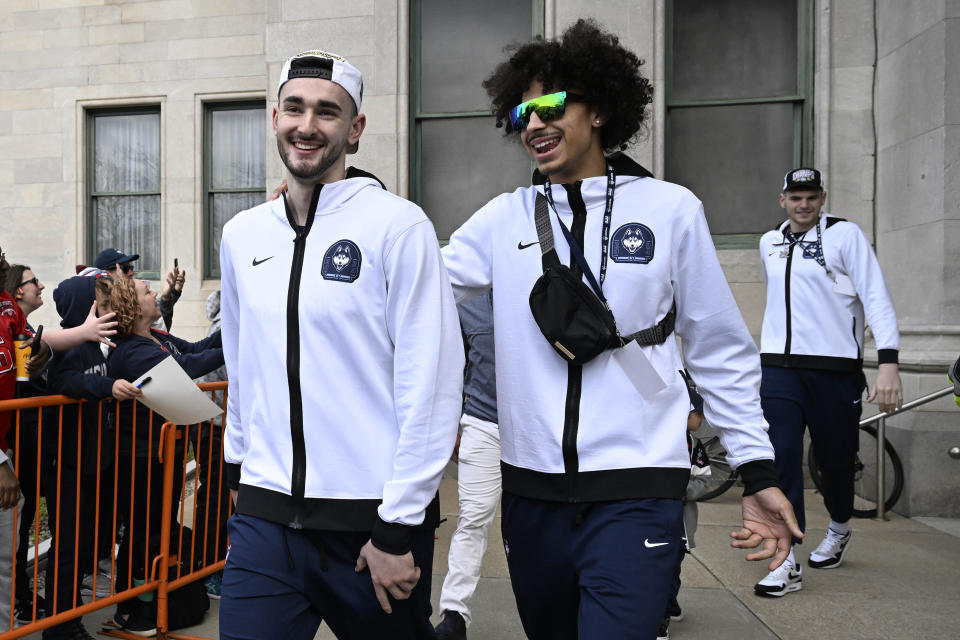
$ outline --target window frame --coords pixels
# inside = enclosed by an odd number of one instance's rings
[[[476,117],[489,117],[493,115],[490,108],[466,111],[436,112],[425,112],[421,110],[421,69],[422,56],[420,24],[422,7],[421,0],[410,0],[409,40],[410,44],[410,63],[409,76],[410,80],[408,125],[409,137],[409,166],[408,191],[410,200],[418,205],[422,205],[422,168],[421,164],[422,152],[422,129],[421,125],[424,121],[441,119],[458,119]],[[531,37],[545,36],[545,0],[528,0],[532,4]],[[440,238],[441,243],[445,244],[448,238]],[[533,167],[531,160],[531,172]]]
[[[92,106],[84,109],[85,204],[86,238],[86,264],[92,266],[97,254],[96,240],[98,227],[94,204],[97,197],[124,196],[158,196],[160,200],[158,225],[161,244],[157,253],[162,256],[163,218],[163,152],[163,122],[162,103],[156,102],[136,105],[96,107]],[[159,153],[158,164],[160,171],[157,190],[137,192],[96,192],[96,118],[104,116],[145,115],[143,114],[156,114],[158,121],[158,145]],[[141,278],[154,280],[159,279],[159,271],[138,271],[137,275]],[[125,251],[130,248],[120,248]]]
[[[793,153],[794,166],[810,166],[813,161],[813,121],[815,32],[814,0],[797,0],[797,93],[792,95],[759,97],[694,100],[674,100],[672,96],[674,33],[674,0],[667,0],[665,15],[665,36],[664,121],[664,168],[666,173],[670,165],[670,119],[672,110],[692,107],[735,106],[762,104],[793,103],[794,148]],[[713,234],[713,240],[717,249],[755,249],[764,231],[753,233],[731,234]]]
[[[202,245],[202,277],[206,280],[219,280],[221,276],[213,270],[214,260],[219,260],[219,254],[213,255],[211,240],[213,236],[213,221],[211,199],[213,195],[223,193],[258,193],[262,195],[266,193],[266,182],[261,188],[253,187],[218,189],[212,188],[212,120],[214,112],[221,111],[262,109],[265,120],[267,112],[267,102],[265,98],[245,98],[232,100],[211,100],[202,102],[202,185],[201,189],[202,225],[201,241]]]

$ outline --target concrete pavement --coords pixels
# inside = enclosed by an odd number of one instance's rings
[[[843,638],[870,640],[916,638],[932,639],[960,637],[955,609],[960,603],[960,528],[956,521],[933,519],[927,523],[891,514],[890,521],[854,520],[854,536],[843,566],[833,570],[804,569],[804,589],[779,599],[764,599],[753,595],[753,584],[766,573],[764,566],[744,561],[744,553],[729,547],[729,531],[739,526],[739,489],[734,489],[712,502],[701,504],[696,550],[684,561],[680,602],[686,618],[670,627],[673,640],[704,638],[709,640]],[[492,528],[490,544],[484,560],[483,576],[473,603],[474,621],[467,633],[470,640],[494,640],[524,638],[513,600],[497,518]],[[441,502],[446,520],[439,529],[432,584],[435,611],[443,576],[449,541],[455,525],[457,505],[455,479],[445,478],[441,487]],[[800,547],[799,559],[803,561],[823,536],[828,519],[819,496],[808,490],[807,501],[808,542]],[[218,638],[216,602],[204,624],[182,631],[193,636]],[[86,616],[85,621],[92,632],[107,613]],[[316,638],[326,640],[334,637],[322,628]]]

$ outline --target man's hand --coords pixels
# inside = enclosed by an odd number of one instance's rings
[[[730,534],[733,539],[731,547],[753,549],[763,544],[762,549],[745,556],[748,561],[762,560],[773,557],[768,570],[773,571],[785,561],[791,549],[791,534],[799,539],[804,537],[798,525],[792,506],[779,488],[770,487],[750,496],[745,496],[742,501],[743,529]]]
[[[420,578],[420,568],[414,566],[413,556],[411,552],[401,555],[390,554],[379,550],[369,540],[361,549],[355,569],[356,573],[362,572],[365,568],[369,568],[376,596],[383,610],[387,613],[392,612],[388,594],[398,600],[408,599]]]
[[[903,404],[902,382],[899,373],[898,364],[894,363],[879,364],[874,388],[867,402],[874,402],[875,398],[881,412],[890,412],[901,408]]]
[[[450,459],[455,463],[459,463],[459,448],[460,448],[462,432],[458,433],[452,454]]]
[[[120,400],[127,400],[142,396],[142,391],[130,382],[123,379],[117,379],[112,386],[112,394],[115,399]]]
[[[117,346],[109,340],[109,336],[115,335],[117,323],[114,319],[116,315],[114,311],[97,318],[96,311],[96,302],[94,302],[86,319],[79,329],[84,337],[85,341],[94,342],[98,341],[113,347]]]
[[[17,505],[20,498],[20,484],[16,475],[8,463],[0,463],[0,510],[7,510]]]
[[[274,190],[268,198],[268,202],[269,201],[275,200],[281,197],[281,194],[287,190],[287,183],[285,179],[284,179],[277,188],[274,189]]]

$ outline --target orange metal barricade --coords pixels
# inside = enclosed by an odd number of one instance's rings
[[[118,404],[111,399],[99,402],[97,425],[83,425],[82,402],[61,395],[0,401],[0,411],[15,411],[11,429],[14,439],[13,457],[18,477],[27,470],[35,481],[34,499],[39,507],[41,495],[53,500],[53,542],[47,552],[47,562],[53,562],[53,593],[47,588],[46,617],[39,617],[41,521],[39,508],[32,527],[34,559],[28,579],[32,582],[29,624],[14,628],[15,581],[11,575],[11,592],[0,596],[10,600],[10,627],[0,630],[0,640],[22,637],[151,592],[155,592],[157,637],[190,640],[195,637],[169,632],[170,592],[222,570],[227,546],[225,526],[232,509],[223,464],[222,416],[202,424],[177,427],[168,422],[156,428],[151,411],[149,425],[137,425],[135,411],[130,435],[129,478],[119,476],[127,458],[121,458],[118,411],[111,424],[104,424],[104,413]],[[158,553],[151,558],[150,533],[158,527],[147,506],[142,530],[128,546],[126,558],[117,557],[118,527],[122,519],[126,535],[133,539],[132,530],[140,526],[135,517],[138,497],[148,503],[156,490],[154,465],[162,465]],[[84,573],[93,573],[92,601],[57,611],[56,585],[61,581],[60,571],[72,572],[73,602],[77,602],[80,579]],[[72,566],[61,566],[59,553],[70,540],[60,541],[63,522],[73,516]],[[109,595],[97,596],[101,554],[105,547],[109,558]],[[212,395],[222,409],[226,406],[226,381],[198,385]],[[84,461],[84,446],[95,444],[95,478],[81,472]],[[134,580],[134,546],[143,544],[143,581]],[[11,548],[0,548],[0,554],[11,553],[14,576],[17,570],[18,527],[14,524]],[[36,460],[21,460],[20,448],[36,437]],[[147,456],[137,456],[137,429],[146,429]],[[64,408],[78,406],[76,424],[64,422]],[[119,504],[120,486],[129,481],[129,503]],[[105,629],[101,633],[118,637],[140,638],[119,629]],[[82,545],[92,556],[92,564],[81,568]],[[145,487],[136,485],[141,465],[146,464]],[[70,497],[76,513],[61,513],[61,506]],[[118,561],[126,563],[126,575],[118,575]],[[56,438],[44,434],[44,429],[56,429]],[[67,459],[77,468],[66,474]],[[65,436],[69,447],[77,451],[64,451]],[[34,419],[30,411],[36,410],[35,424],[25,424]],[[189,463],[188,454],[192,449],[194,461]],[[160,429],[159,438],[154,439],[154,429]],[[92,532],[89,509],[92,505]]]

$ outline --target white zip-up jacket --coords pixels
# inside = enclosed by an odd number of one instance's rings
[[[760,249],[767,292],[761,339],[761,360],[764,365],[858,372],[862,370],[865,319],[873,330],[880,364],[898,362],[899,332],[895,310],[874,252],[862,230],[856,224],[823,212],[819,220],[823,265],[820,260],[816,228],[811,228],[793,243],[787,236],[789,220],[761,236]]]
[[[224,452],[227,463],[241,463],[238,512],[299,528],[372,532],[373,543],[383,550],[401,554],[410,548],[410,526],[435,525],[440,513],[435,498],[441,475],[454,444],[462,403],[463,349],[456,307],[433,227],[419,207],[386,191],[376,178],[351,168],[346,179],[316,190],[307,225],[298,231],[287,214],[283,197],[238,214],[224,226],[221,247],[223,345],[229,381],[228,409]]]
[[[454,233],[442,254],[459,301],[492,287],[498,405],[504,491],[537,499],[583,502],[651,497],[683,497],[691,467],[686,442],[686,422],[691,403],[680,371],[685,362],[705,398],[707,419],[719,429],[733,467],[760,460],[764,484],[753,490],[775,485],[773,455],[759,401],[760,366],[758,354],[719,265],[700,201],[685,188],[648,177],[650,173],[621,154],[610,158],[617,176],[610,234],[610,255],[603,290],[623,336],[656,325],[676,305],[676,333],[683,339],[683,360],[676,337],[641,349],[667,386],[650,400],[644,400],[609,350],[583,365],[569,365],[547,342],[533,319],[528,300],[531,289],[543,271],[534,218],[535,198],[541,186],[521,188],[493,199]],[[560,217],[570,228],[574,208],[586,210],[583,252],[595,276],[600,274],[602,228],[607,180],[604,175],[567,186],[583,200],[556,184],[551,191]],[[570,249],[551,210],[554,240],[560,261],[570,265]],[[757,478],[748,472],[748,483]]]

